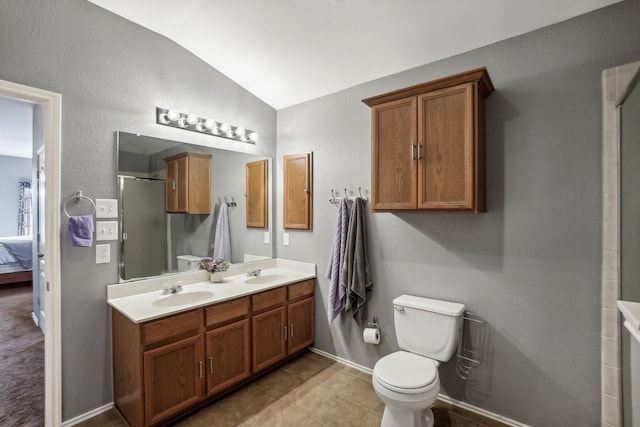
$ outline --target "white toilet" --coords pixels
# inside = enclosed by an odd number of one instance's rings
[[[433,414],[430,407],[436,401],[440,386],[438,371],[439,364],[450,359],[458,345],[465,306],[461,304],[407,295],[403,295],[393,299],[395,329],[400,351],[395,352],[381,358],[374,366],[372,380],[374,389],[385,406],[381,427],[431,427],[434,423]]]

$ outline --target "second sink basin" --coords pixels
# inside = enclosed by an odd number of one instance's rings
[[[254,277],[249,278],[245,280],[245,283],[250,284],[265,284],[273,282],[287,278],[286,277],[286,276],[278,274],[264,274],[266,275],[262,275]]]
[[[183,305],[188,304],[195,303],[201,300],[205,300],[210,298],[214,296],[214,293],[210,291],[184,291],[179,293],[166,295],[153,301],[150,305],[157,307],[170,307]]]

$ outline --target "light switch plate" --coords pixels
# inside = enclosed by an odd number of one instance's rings
[[[285,246],[289,246],[290,242],[289,237],[289,233],[283,233],[283,245]]]
[[[96,207],[96,218],[118,218],[118,203],[117,199],[95,199]]]
[[[270,242],[270,233],[267,231],[265,231],[264,234],[264,242],[265,244],[269,244]]]
[[[96,245],[96,264],[105,263],[109,263],[110,261],[110,245],[108,244],[100,244]]]
[[[118,221],[96,221],[96,241],[113,240],[118,240]]]

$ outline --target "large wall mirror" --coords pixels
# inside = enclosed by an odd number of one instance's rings
[[[176,273],[188,268],[188,260],[211,255],[211,250],[220,204],[226,202],[227,207],[232,263],[238,263],[273,257],[273,247],[270,236],[266,236],[272,229],[272,161],[265,157],[123,132],[116,132],[118,159],[118,194],[120,213],[120,242],[119,266],[120,280],[125,281]],[[186,152],[210,155],[210,214],[167,213],[165,198],[166,163],[164,159]],[[266,226],[256,228],[246,219],[247,164],[266,159],[267,175],[265,193],[267,197]]]

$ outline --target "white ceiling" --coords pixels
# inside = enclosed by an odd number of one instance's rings
[[[550,25],[616,2],[621,0],[382,0],[191,0],[186,2],[174,0],[88,0],[91,2],[171,39],[193,53],[273,107],[279,109],[329,94],[368,81],[422,65]]]

